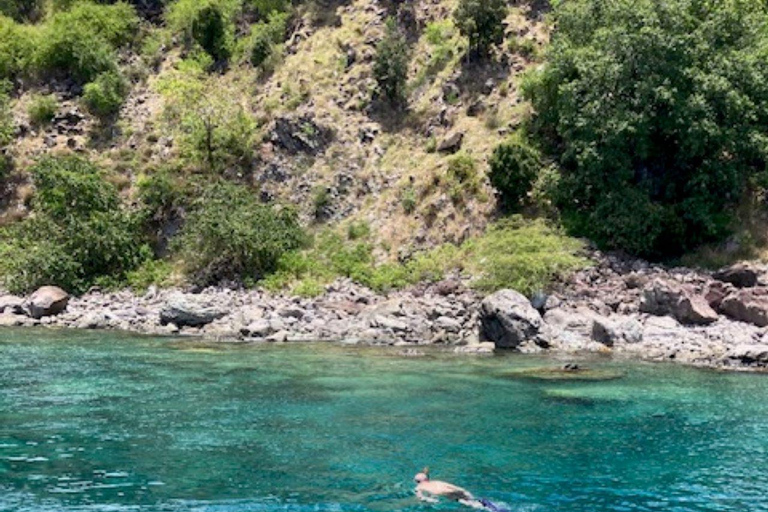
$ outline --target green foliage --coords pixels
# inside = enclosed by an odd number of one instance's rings
[[[122,75],[116,71],[108,71],[97,76],[95,80],[84,87],[83,100],[88,110],[95,115],[101,118],[107,118],[116,115],[119,111],[128,93],[128,87],[126,82]]]
[[[518,209],[524,202],[542,165],[541,156],[537,149],[530,145],[521,134],[517,133],[494,149],[490,162],[490,172],[489,176],[491,183],[499,193],[500,201],[503,207],[512,210]]]
[[[402,207],[406,214],[410,214],[414,212],[418,203],[416,190],[413,185],[409,184],[401,191],[401,196],[400,198]]]
[[[55,95],[35,95],[30,100],[27,112],[31,123],[36,126],[40,126],[45,125],[51,122],[55,116],[58,109],[58,101]]]
[[[249,56],[250,63],[255,67],[260,67],[274,54],[276,45],[281,44],[285,38],[286,27],[288,15],[284,13],[273,12],[269,17],[268,21],[258,23],[252,26],[251,34],[246,44],[247,52]]]
[[[554,14],[556,29],[547,66],[529,80],[525,90],[537,113],[533,123],[534,132],[562,164],[557,201],[567,225],[577,233],[588,236],[606,247],[619,248],[650,258],[677,254],[727,235],[733,207],[742,197],[750,181],[764,173],[768,159],[768,69],[765,65],[768,42],[766,7],[762,2],[703,2],[691,0],[641,1],[574,0],[557,4]]]
[[[347,230],[347,236],[349,240],[358,240],[367,238],[371,235],[371,230],[370,226],[367,222],[363,221],[359,221],[357,222],[352,222],[348,225]]]
[[[13,141],[15,134],[15,127],[9,94],[11,89],[11,84],[6,81],[0,80],[0,148],[3,148]]]
[[[176,33],[182,34],[189,49],[200,48],[217,61],[222,61],[228,59],[231,53],[233,45],[235,28],[234,21],[240,6],[239,0],[177,0],[168,8],[167,19],[170,27]]]
[[[312,196],[313,212],[316,221],[325,217],[327,208],[331,205],[331,198],[328,187],[323,186],[319,186],[314,189]]]
[[[10,17],[17,21],[26,22],[34,22],[41,18],[44,13],[45,0],[0,0],[0,14]]]
[[[56,13],[43,28],[35,54],[35,66],[42,73],[63,73],[82,83],[90,82],[102,73],[113,70],[117,68],[115,50],[132,41],[137,32],[139,20],[132,6],[122,2],[111,5],[100,5],[85,1],[78,1],[68,10]]]
[[[37,32],[31,27],[20,25],[13,20],[0,14],[0,49],[0,80],[17,78],[27,72],[30,64],[30,56],[33,54],[37,37]]]
[[[381,96],[392,103],[399,104],[406,102],[406,86],[409,57],[409,50],[405,37],[398,28],[394,18],[387,18],[384,39],[378,44],[373,69],[373,73],[378,85],[378,89]]]
[[[285,253],[300,248],[305,242],[305,235],[294,210],[277,208],[259,203],[253,193],[244,187],[225,182],[217,182],[206,189],[199,198],[181,234],[172,244],[184,261],[187,272],[195,282],[202,284],[212,284],[224,279],[234,279],[242,281],[254,281],[275,270],[279,260]]]
[[[345,277],[382,293],[418,283],[440,281],[449,271],[462,270],[468,271],[477,278],[474,283],[479,290],[489,292],[504,288],[513,288],[529,295],[548,287],[557,279],[576,269],[590,264],[578,254],[583,248],[583,244],[542,221],[527,221],[518,216],[492,224],[484,235],[467,241],[460,246],[447,244],[428,251],[415,253],[405,262],[377,264],[373,255],[373,245],[366,239],[345,238],[330,230],[320,234],[309,249],[285,254],[280,260],[276,272],[265,279],[263,285],[271,290],[289,290],[302,295],[316,295],[322,293],[322,286],[339,277]]]
[[[504,36],[504,28],[503,24],[508,12],[506,0],[460,0],[458,7],[454,14],[455,23],[462,35],[468,38],[470,51],[482,56],[487,54],[492,46],[500,43]]]
[[[476,196],[480,189],[480,177],[478,174],[475,160],[469,155],[465,153],[461,153],[449,159],[446,175],[446,184],[449,196],[455,204],[465,203],[468,198]]]
[[[163,260],[147,259],[144,263],[137,268],[126,273],[124,284],[137,292],[141,292],[145,291],[151,286],[163,287],[172,284],[173,266],[170,262]]]
[[[5,229],[1,238],[7,241],[0,247],[0,271],[6,287],[14,293],[25,293],[41,285],[54,284],[76,293],[82,292],[100,279],[107,277],[119,279],[146,259],[148,254],[138,236],[137,218],[121,208],[116,188],[104,180],[100,170],[85,160],[73,157],[43,159],[31,170],[37,192],[34,199],[32,216]]]
[[[255,12],[260,18],[265,19],[274,13],[285,13],[291,6],[291,0],[245,0],[245,7]]]
[[[549,226],[543,220],[527,221],[519,217],[513,217],[491,225],[485,235],[475,240],[471,240],[462,246],[463,260],[468,262],[466,268],[481,277],[473,284],[480,291],[491,292],[505,288],[511,288],[529,296],[539,291],[547,289],[554,281],[577,269],[588,265],[588,261],[579,255],[583,248],[583,244],[577,240],[566,236],[557,229]]]

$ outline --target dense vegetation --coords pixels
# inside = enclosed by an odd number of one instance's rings
[[[422,25],[413,2],[386,2],[386,8],[328,45],[316,40],[313,56],[296,55],[298,41],[337,23],[322,0],[158,0],[144,1],[58,0],[0,0],[0,189],[25,189],[17,198],[22,215],[3,217],[0,233],[0,276],[3,286],[18,293],[52,282],[79,293],[94,285],[139,287],[167,282],[172,273],[199,285],[229,282],[314,294],[339,275],[381,291],[441,278],[455,269],[469,273],[482,291],[510,285],[531,294],[585,261],[578,256],[584,245],[569,236],[584,236],[604,247],[660,260],[730,236],[747,215],[762,212],[768,181],[768,11],[761,0],[706,2],[691,0],[572,0],[551,2],[549,48],[540,53],[536,35],[510,23],[520,8],[504,0],[462,0]],[[496,211],[502,216],[481,235],[395,251],[361,216],[330,221],[345,169],[358,164],[331,150],[325,161],[334,179],[301,184],[309,216],[259,188],[258,173],[284,171],[264,162],[282,144],[304,144],[334,131],[308,116],[330,105],[344,109],[322,111],[328,124],[363,118],[358,138],[385,162],[416,166],[421,158],[432,167],[422,176],[402,176],[388,183],[394,202],[386,213],[429,226],[439,217],[447,223],[457,215],[483,210],[482,226]],[[42,134],[65,130],[73,102],[89,117],[84,148],[73,138],[55,148]],[[325,66],[330,70],[326,83],[316,84],[292,75],[270,82],[291,55],[304,67]],[[151,89],[149,132],[136,134],[144,125],[125,116],[138,102],[126,102],[138,89]],[[44,143],[15,162],[14,143],[30,132]],[[267,130],[277,112],[296,113],[280,135]],[[522,123],[501,115],[505,102],[517,104],[519,82],[526,101],[515,111]],[[294,157],[292,172],[303,174],[315,158],[313,151]],[[150,163],[145,143],[172,148]],[[465,142],[440,147],[450,132],[461,132]],[[511,57],[537,68],[521,77]],[[321,87],[352,91],[347,98],[324,93]],[[265,90],[272,94],[257,105],[250,98]],[[362,129],[363,122],[380,122],[375,130]],[[439,102],[443,110],[424,108],[427,102]],[[491,134],[482,151],[472,146]],[[346,38],[361,39],[355,50]]]
[[[527,92],[537,113],[532,122],[537,140],[559,162],[561,173],[554,197],[569,228],[606,246],[652,257],[675,255],[727,235],[732,225],[734,208],[764,182],[768,149],[768,14],[762,1],[703,2],[694,0],[643,1],[609,1],[575,0],[559,3],[555,11],[556,30],[545,69],[530,82]]]

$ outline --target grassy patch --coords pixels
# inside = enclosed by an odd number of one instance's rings
[[[579,254],[584,247],[580,241],[566,236],[558,229],[540,220],[530,221],[515,216],[493,224],[483,236],[469,240],[460,246],[446,244],[429,251],[417,253],[404,262],[377,263],[373,255],[373,246],[364,238],[344,237],[337,232],[325,231],[317,236],[311,248],[285,255],[278,264],[278,270],[261,282],[268,290],[284,291],[303,296],[314,296],[323,293],[324,285],[339,277],[345,277],[380,292],[395,290],[418,283],[439,281],[450,271],[460,270],[473,277],[474,288],[489,293],[504,288],[512,288],[529,295],[549,287],[553,281],[590,263]]]

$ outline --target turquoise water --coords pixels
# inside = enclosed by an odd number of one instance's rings
[[[508,378],[509,369],[560,363],[515,355],[476,359],[438,353],[406,360],[392,350],[325,345],[213,346],[186,341],[152,339],[100,333],[28,331],[0,331],[0,511],[153,511],[420,511],[461,509],[456,504],[424,505],[413,499],[411,478],[423,465],[430,465],[434,476],[465,486],[476,494],[506,504],[513,511],[581,512],[622,511],[768,511],[768,376],[717,373],[674,366],[589,361],[591,367],[621,370],[625,378],[606,382],[569,383]]]

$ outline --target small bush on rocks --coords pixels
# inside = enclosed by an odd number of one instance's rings
[[[406,85],[408,69],[409,53],[406,39],[397,26],[395,19],[390,17],[386,23],[385,36],[377,47],[376,56],[374,64],[373,73],[378,85],[378,89],[381,96],[392,103],[401,104],[406,101]]]
[[[455,23],[462,35],[468,38],[470,51],[481,56],[487,55],[492,46],[498,44],[503,40],[504,32],[503,24],[508,12],[506,0],[460,0],[458,7],[454,14]]]
[[[55,117],[58,106],[58,102],[55,95],[35,95],[30,101],[28,108],[28,115],[31,123],[36,126],[42,126],[51,122]]]
[[[85,1],[78,1],[68,10],[56,13],[43,28],[36,50],[34,62],[37,70],[43,73],[63,73],[82,84],[94,80],[99,74],[116,69],[117,65],[115,50],[132,41],[137,32],[139,20],[132,6],[125,3],[117,3],[113,5],[100,5]]]
[[[128,93],[128,85],[126,81],[120,73],[116,71],[109,71],[99,75],[94,81],[86,85],[84,89],[83,98],[84,104],[91,113],[100,118],[106,118],[117,115]]]
[[[234,22],[235,16],[240,7],[240,2],[236,0],[178,0],[169,7],[167,18],[169,25],[174,32],[182,34],[189,49],[200,48],[216,61],[223,61],[228,59],[232,51],[235,27]]]
[[[530,145],[521,134],[516,134],[495,148],[490,161],[490,172],[489,176],[491,183],[499,193],[500,201],[503,207],[509,210],[515,210],[520,208],[525,200],[542,165],[541,156],[537,149]]]
[[[185,264],[187,272],[195,282],[204,285],[216,283],[226,279],[244,282],[255,282],[276,269],[280,258],[285,254],[302,246],[307,238],[294,211],[286,208],[280,209],[273,206],[259,203],[254,193],[247,188],[226,182],[216,182],[204,191],[189,217],[181,235],[175,240],[173,245]]]

